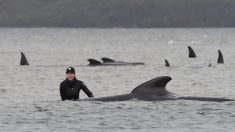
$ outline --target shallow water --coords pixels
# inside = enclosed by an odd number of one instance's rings
[[[168,90],[178,95],[192,96],[222,97],[235,99],[235,59],[234,46],[235,38],[235,29],[63,29],[43,28],[39,29],[35,28],[28,29],[20,28],[11,29],[3,27],[0,31],[0,73],[1,77],[0,88],[0,131],[92,131],[96,132],[111,131],[123,132],[130,131],[161,131],[168,132],[173,131],[186,132],[190,131],[194,132],[209,131],[234,131],[235,125],[235,102],[225,102],[221,103],[193,101],[159,101],[151,102],[134,100],[121,102],[88,102],[60,101],[59,88],[59,84],[65,77],[65,69],[69,66],[76,66],[77,76],[79,79],[83,80],[96,97],[98,97],[128,93],[135,87],[144,82],[155,77],[163,75],[170,75],[173,79],[167,86]],[[109,57],[120,61],[141,62],[147,63],[143,66],[97,67],[87,67],[87,58],[94,58],[99,60],[102,57]],[[19,66],[21,51],[25,52],[31,66]],[[198,57],[197,59],[187,59],[187,46],[192,45]],[[225,65],[216,65],[217,53],[217,49],[221,49],[224,55]],[[173,68],[168,68],[164,67],[164,59],[168,59]],[[81,92],[81,98],[86,98],[85,94]],[[213,67],[206,67],[212,62]]]

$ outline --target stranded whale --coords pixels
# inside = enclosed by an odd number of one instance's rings
[[[131,65],[144,65],[144,63],[139,62],[135,62],[131,63],[133,62],[128,62],[116,61],[112,59],[108,58],[101,58],[103,62],[102,64],[100,61],[93,59],[88,59],[89,63],[88,65],[91,66],[116,66]]]
[[[223,55],[221,51],[222,50],[218,50],[218,53],[217,64],[224,64],[224,60]],[[203,68],[210,67],[214,66],[210,63],[207,65],[202,64],[204,65],[189,66],[191,67],[189,68]],[[189,46],[188,45],[189,54],[189,58],[197,57],[196,56],[196,55],[192,48]],[[165,67],[171,67],[169,62],[166,58],[165,61]]]
[[[224,61],[222,53],[219,49],[218,51],[218,58],[217,63],[220,64],[224,64]]]
[[[26,57],[22,51],[21,54],[21,58],[20,65],[29,65],[29,64]]]
[[[117,64],[130,65],[144,65],[144,63],[140,62],[130,62],[116,61],[115,60],[108,58],[104,57],[100,59],[102,60],[104,64]]]
[[[165,61],[165,67],[170,67],[170,64],[166,58]]]
[[[231,99],[222,98],[204,97],[192,97],[188,96],[182,97],[177,97],[172,93],[166,90],[166,87],[167,83],[171,80],[171,77],[167,76],[161,76],[148,81],[140,85],[133,90],[132,91],[131,93],[127,94],[118,95],[114,96],[104,97],[97,98],[81,99],[81,101],[124,101],[134,99],[136,99],[148,101],[167,100],[188,100],[207,101],[221,102],[226,101],[235,101]]]
[[[188,45],[189,57],[189,58],[193,58],[197,57],[193,49],[189,46]]]

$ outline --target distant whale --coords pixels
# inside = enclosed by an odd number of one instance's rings
[[[222,53],[219,49],[218,51],[218,58],[217,63],[220,64],[224,64],[224,61]]]
[[[115,60],[108,58],[104,57],[100,59],[104,62],[102,63],[112,63],[117,62]]]
[[[104,97],[96,98],[82,99],[79,101],[124,101],[134,99],[149,101],[166,100],[187,100],[206,101],[212,101],[216,102],[231,101],[235,101],[231,99],[220,98],[204,97],[192,97],[188,96],[182,97],[177,97],[172,93],[166,90],[165,86],[166,86],[169,81],[171,80],[171,77],[167,76],[160,76],[144,83],[135,88],[131,93],[127,94],[118,95],[114,96]]]
[[[22,51],[21,54],[21,58],[20,65],[29,65],[29,64],[26,57]]]
[[[130,62],[116,61],[115,60],[108,58],[104,57],[100,59],[104,62],[102,63],[109,64],[120,64],[133,65],[144,65],[144,63],[140,62]]]
[[[224,64],[224,60],[223,55],[221,51],[222,50],[218,50],[218,53],[217,64]],[[201,68],[212,67],[214,66],[210,63],[207,65],[202,65],[190,66],[190,68]],[[196,55],[193,49],[189,46],[188,47],[189,53],[189,57],[192,58],[196,57]],[[165,67],[171,67],[169,61],[165,59]]]
[[[135,62],[131,63],[133,62],[128,62],[116,61],[112,59],[108,58],[101,58],[103,62],[102,64],[100,61],[93,59],[88,59],[89,63],[88,65],[91,66],[116,66],[131,65],[144,65],[144,63],[139,62]]]
[[[168,60],[165,59],[165,67],[170,67],[170,62],[169,64]]]
[[[193,47],[188,46],[189,58],[193,58],[197,57],[193,49],[191,48]]]

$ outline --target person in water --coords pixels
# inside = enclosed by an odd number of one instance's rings
[[[75,69],[72,67],[68,67],[66,70],[66,80],[63,81],[60,85],[60,93],[62,101],[67,100],[77,100],[79,99],[79,95],[81,88],[84,91],[89,98],[94,97],[92,93],[82,81],[76,79],[75,73]]]

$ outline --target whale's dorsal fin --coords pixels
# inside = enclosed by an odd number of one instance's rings
[[[168,60],[165,59],[165,65],[166,67],[170,67],[170,65],[168,61]]]
[[[189,46],[188,45],[189,57],[189,58],[193,58],[197,57],[193,49]]]
[[[108,58],[105,57],[101,58],[104,64],[105,63],[115,62],[115,60]]]
[[[167,94],[166,88],[165,88],[167,84],[171,79],[171,77],[167,76],[162,76],[155,78],[144,83],[140,85],[134,89],[133,90],[131,93],[138,94],[150,94],[159,95],[163,95]]]
[[[29,65],[29,64],[26,57],[22,51],[21,54],[21,58],[20,65]]]
[[[101,65],[102,63],[97,60],[93,59],[88,59],[89,63],[89,65]]]
[[[219,55],[218,53],[218,58],[217,63],[220,64],[224,64],[224,61],[222,52],[219,50],[218,51]]]

